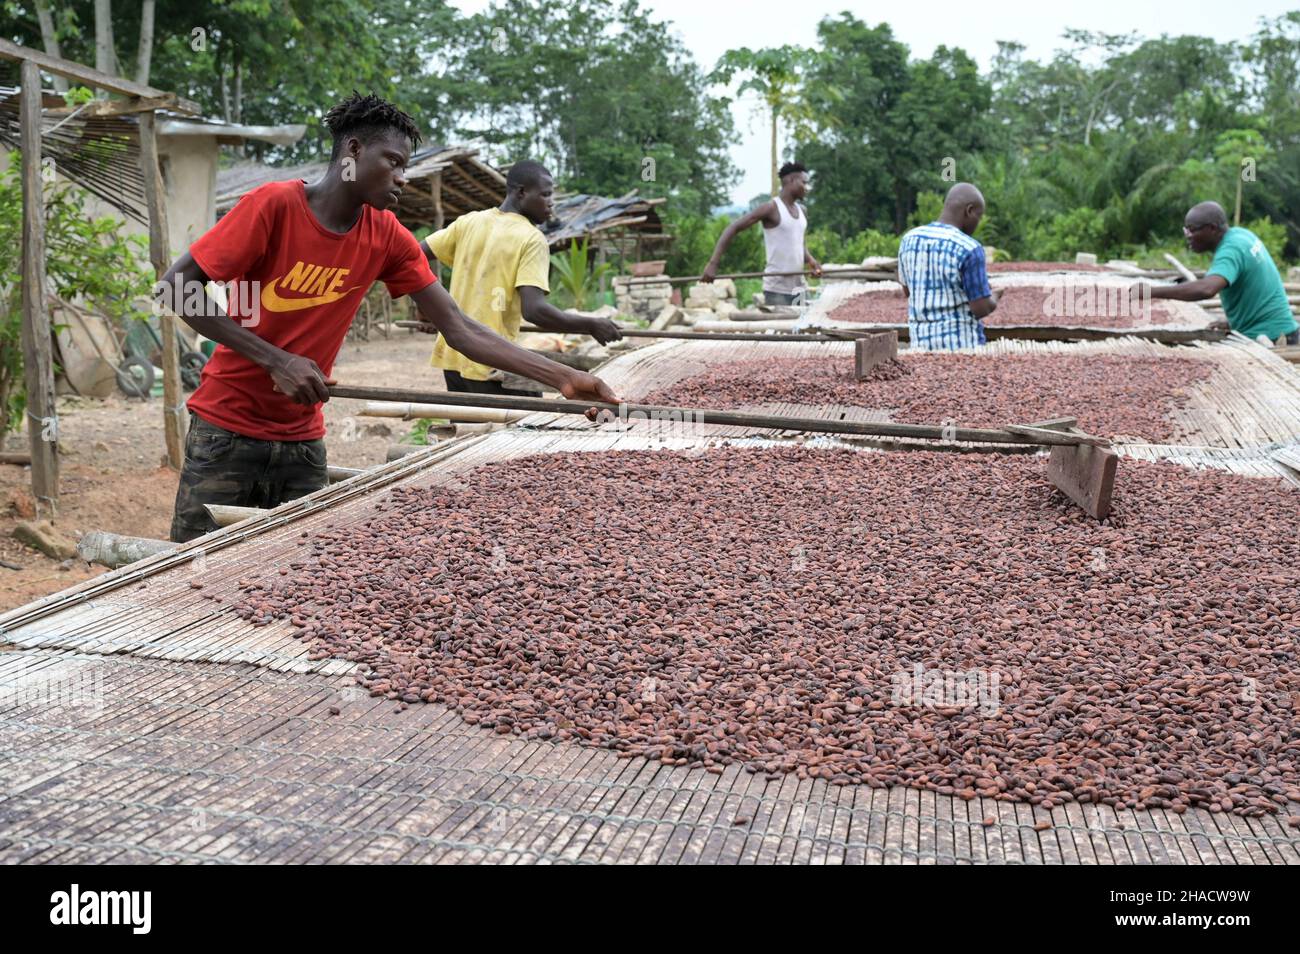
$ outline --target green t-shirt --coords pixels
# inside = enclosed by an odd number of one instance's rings
[[[1233,227],[1226,232],[1217,249],[1207,275],[1221,275],[1228,283],[1220,294],[1225,313],[1231,329],[1252,338],[1262,334],[1274,340],[1297,329],[1280,275],[1268,251],[1258,237],[1246,228]]]

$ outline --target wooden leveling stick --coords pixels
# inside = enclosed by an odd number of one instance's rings
[[[513,396],[338,385],[328,388],[333,397],[415,404],[434,404],[588,416],[588,411],[608,412],[612,419],[642,418],[646,420],[675,421],[802,432],[845,434],[879,437],[907,437],[934,440],[1010,445],[1051,445],[1055,466],[1049,465],[1048,478],[1087,512],[1100,520],[1109,513],[1115,470],[1114,453],[1105,439],[1094,437],[1055,421],[1032,425],[1008,425],[1001,428],[974,428],[953,426],[835,420],[664,406],[577,401]]]

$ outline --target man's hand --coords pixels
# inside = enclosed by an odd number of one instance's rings
[[[595,375],[570,369],[571,373],[560,385],[561,394],[568,400],[583,401],[594,401],[615,404],[621,403],[621,398],[612,390],[608,384]]]
[[[274,390],[284,394],[295,403],[309,406],[329,401],[329,394],[327,388],[337,383],[334,379],[326,377],[315,362],[302,356],[286,354],[285,358],[270,368],[269,373],[273,381]]]
[[[1230,330],[1230,325],[1226,319],[1215,319],[1208,324],[1206,328],[1213,330],[1219,330],[1226,331]]]
[[[813,258],[809,257],[808,263],[811,274],[814,277],[820,278],[822,276],[823,272],[821,264]]]
[[[606,318],[592,318],[587,323],[585,333],[596,339],[602,345],[622,339],[623,335],[622,331],[614,321]]]
[[[702,283],[711,283],[715,280],[719,267],[717,262],[710,261],[705,267],[699,280]]]

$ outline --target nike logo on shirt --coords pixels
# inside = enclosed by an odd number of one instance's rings
[[[260,301],[261,307],[270,311],[283,312],[300,310],[338,301],[360,286],[341,288],[350,270],[345,268],[312,265],[299,261],[284,275],[271,281],[261,292]],[[311,297],[285,297],[280,292],[301,292]]]

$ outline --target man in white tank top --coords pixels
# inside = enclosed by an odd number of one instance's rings
[[[781,190],[773,199],[756,207],[727,226],[721,235],[709,262],[703,271],[701,282],[712,282],[717,275],[722,257],[735,235],[759,222],[763,224],[766,255],[765,275],[763,281],[764,301],[769,305],[790,305],[800,301],[804,287],[802,274],[779,274],[792,272],[801,273],[806,265],[814,276],[821,276],[821,266],[807,250],[805,243],[807,224],[806,213],[800,202],[810,189],[807,169],[800,163],[790,162],[780,168]]]

